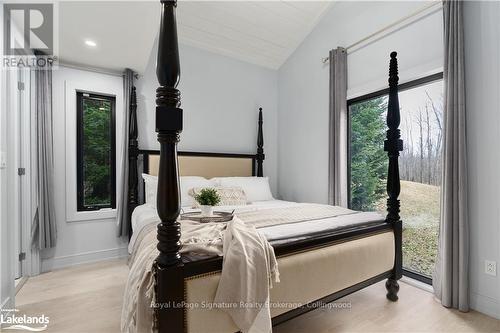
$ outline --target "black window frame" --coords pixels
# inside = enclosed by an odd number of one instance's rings
[[[351,208],[351,149],[350,145],[351,139],[350,108],[351,105],[364,102],[372,99],[389,95],[389,88],[385,88],[377,91],[347,100],[347,159],[348,195],[348,207]],[[414,88],[444,79],[443,72],[439,72],[431,75],[400,84],[399,83],[398,90],[400,92]],[[419,273],[407,268],[403,268],[403,275],[427,284],[432,285],[432,278]]]
[[[77,211],[98,211],[102,209],[116,209],[116,114],[116,96],[92,93],[84,91],[76,91],[77,107],[77,157]],[[110,176],[111,188],[111,203],[108,205],[84,205],[83,171],[83,101],[84,97],[88,97],[95,99],[105,100],[111,102],[111,122],[110,126],[111,148],[111,172]]]

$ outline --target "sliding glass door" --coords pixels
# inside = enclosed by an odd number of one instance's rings
[[[441,170],[441,160],[443,133],[442,115],[443,109],[443,83],[441,74],[400,85],[401,136],[404,141],[404,149],[401,153],[400,161],[401,189],[401,216],[403,223],[403,266],[407,275],[430,283],[437,252],[437,242],[439,227]],[[349,202],[352,209],[364,211],[378,211],[385,215],[386,201],[386,192],[387,156],[383,149],[386,128],[385,119],[387,107],[387,91],[382,91],[348,101],[349,125]]]

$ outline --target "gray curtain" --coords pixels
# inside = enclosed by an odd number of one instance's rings
[[[329,167],[328,204],[347,207],[348,196],[347,191],[348,187],[347,182],[347,53],[345,49],[340,47],[330,51],[329,57],[330,65],[330,78],[329,115]]]
[[[467,199],[466,129],[465,88],[463,25],[463,1],[443,1],[444,21],[444,84],[445,88],[444,97],[444,137],[443,170],[440,230],[438,256],[433,281],[434,290],[436,295],[444,306],[456,308],[462,311],[469,311],[469,280],[468,276],[469,242],[468,210]]]
[[[128,175],[129,171],[128,154],[129,128],[130,98],[133,85],[134,75],[133,70],[126,68],[123,74],[123,82],[124,114],[122,126],[123,130],[123,135],[121,139],[123,146],[121,157],[119,162],[122,167],[118,182],[119,181],[122,189],[117,198],[117,212],[118,234],[119,237],[127,237],[129,232],[128,219],[129,212],[128,211]]]
[[[53,124],[52,120],[53,116],[52,105],[52,69],[49,63],[45,69],[35,69],[35,102],[36,136],[37,184],[38,204],[33,223],[31,232],[32,238],[32,244],[35,248],[42,249],[46,249],[55,247],[57,239],[57,227],[55,217],[54,186],[53,136]]]

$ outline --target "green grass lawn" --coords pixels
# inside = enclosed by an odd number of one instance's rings
[[[401,218],[403,222],[403,265],[404,267],[431,277],[437,253],[438,232],[439,228],[440,200],[439,187],[413,182],[405,181],[401,181],[401,192],[400,196],[401,206]],[[385,198],[378,203],[379,210],[385,210]]]

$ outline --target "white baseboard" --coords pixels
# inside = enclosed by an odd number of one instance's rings
[[[470,296],[470,304],[471,308],[477,311],[500,320],[500,301],[496,299],[486,296],[472,292]]]
[[[14,309],[14,305],[12,301],[11,303],[11,299],[12,298],[8,297],[1,303],[0,308],[0,310],[4,310],[2,312],[3,315],[5,316],[9,316],[13,310]],[[3,312],[6,310],[10,310],[11,311]]]
[[[9,301],[10,301],[10,297],[8,297],[1,303],[0,308],[0,309],[4,309]]]
[[[0,313],[4,318],[6,317],[10,317],[13,315],[14,311],[14,306],[11,304],[9,304],[11,300],[10,297],[7,297],[0,305]],[[4,327],[4,323],[3,325],[1,321],[0,323],[0,331],[2,331],[2,327]]]
[[[27,281],[28,280],[28,276],[24,276],[16,280],[15,287],[15,294],[17,295],[18,293]]]
[[[487,315],[500,320],[500,301],[486,296],[475,293],[471,293],[470,298],[470,308],[476,311]],[[432,286],[426,284],[416,280],[403,276],[401,280],[403,282],[432,293],[434,292]]]
[[[97,262],[106,260],[124,258],[128,255],[128,251],[127,247],[116,248],[96,251],[81,253],[72,255],[49,258],[42,260],[41,269],[42,272],[48,272],[53,270],[82,264],[89,263]]]

